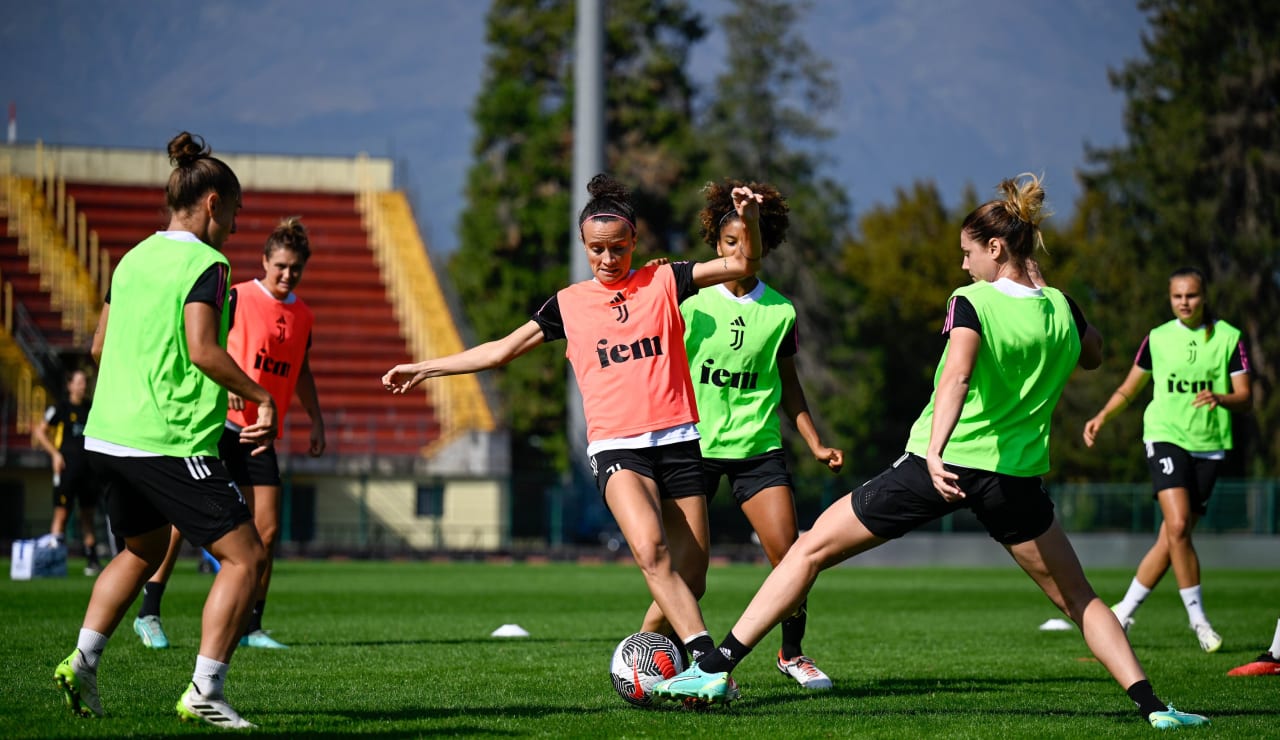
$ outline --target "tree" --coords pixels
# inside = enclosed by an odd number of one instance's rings
[[[1243,329],[1251,359],[1256,423],[1270,430],[1280,418],[1280,399],[1275,395],[1280,339],[1271,324],[1280,304],[1280,5],[1242,0],[1142,0],[1151,25],[1144,39],[1144,56],[1111,73],[1112,84],[1127,97],[1125,126],[1129,141],[1122,147],[1089,152],[1093,169],[1084,176],[1087,192],[1081,214],[1083,235],[1106,244],[1105,259],[1089,268],[1101,302],[1112,309],[1098,316],[1104,330],[1119,329],[1119,341],[1133,344],[1153,323],[1135,332],[1130,307],[1165,306],[1168,273],[1185,263],[1202,268],[1210,278],[1209,299],[1217,314]],[[1254,460],[1244,472],[1275,474],[1280,456],[1280,434],[1250,435],[1251,420],[1243,420],[1245,460]],[[1114,280],[1118,266],[1133,272],[1123,275],[1124,286]],[[1108,376],[1121,377],[1120,368],[1109,365]]]
[[[460,244],[448,268],[478,342],[500,338],[525,321],[568,280],[571,211],[573,0],[495,0],[488,14],[486,74],[474,111],[477,133],[466,188],[467,203],[459,221]],[[643,250],[659,251],[652,241],[670,234],[675,217],[668,194],[674,183],[686,179],[692,138],[689,119],[692,86],[684,72],[690,47],[705,33],[697,17],[678,1],[621,0],[610,4],[606,30],[607,160],[610,171],[635,188]],[[567,369],[563,346],[543,346],[496,374],[513,445],[516,534],[535,534],[542,517],[542,494],[567,467],[564,400]]]

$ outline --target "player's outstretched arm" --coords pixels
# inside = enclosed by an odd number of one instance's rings
[[[501,339],[485,343],[456,354],[419,362],[396,365],[381,378],[384,388],[395,394],[402,394],[429,378],[472,373],[499,367],[530,351],[544,341],[541,327],[531,320]]]
[[[762,256],[763,240],[759,226],[759,207],[764,198],[747,187],[741,186],[733,189],[731,194],[736,211],[746,226],[746,238],[737,244],[737,249],[730,254],[695,264],[692,274],[694,284],[701,288],[747,277],[754,274],[759,268]]]
[[[1101,410],[1093,417],[1086,422],[1083,432],[1083,439],[1087,447],[1092,447],[1102,426],[1117,415],[1133,401],[1145,386],[1150,377],[1150,373],[1136,364],[1131,367],[1128,375],[1122,383],[1113,393]]]

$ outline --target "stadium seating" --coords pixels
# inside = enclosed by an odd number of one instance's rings
[[[380,385],[379,376],[396,363],[410,361],[409,352],[391,305],[352,194],[245,191],[236,230],[223,249],[231,262],[233,283],[262,276],[261,256],[267,237],[283,217],[300,216],[309,230],[313,254],[298,292],[316,314],[311,361],[325,415],[329,456],[416,456],[441,433],[430,400],[392,398]],[[77,183],[67,183],[67,189],[114,264],[144,236],[167,225],[164,194],[161,188]],[[305,457],[309,426],[307,417],[295,398],[290,409],[280,453]]]

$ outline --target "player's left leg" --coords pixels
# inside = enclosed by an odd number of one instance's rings
[[[257,648],[282,649],[288,647],[274,639],[263,629],[262,619],[273,568],[275,550],[279,537],[282,502],[282,487],[274,485],[254,485],[244,489],[250,508],[254,515],[254,523],[266,552],[266,567],[255,593],[255,601],[240,645]]]
[[[1208,719],[1199,715],[1179,712],[1157,699],[1117,617],[1096,594],[1086,578],[1075,552],[1056,519],[1045,532],[1030,541],[1004,545],[1015,560],[1058,608],[1078,625],[1090,650],[1138,706],[1140,714],[1158,729],[1208,724]]]

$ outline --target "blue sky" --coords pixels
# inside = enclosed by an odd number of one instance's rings
[[[404,166],[400,180],[412,189],[425,238],[434,252],[452,252],[473,135],[469,114],[483,76],[485,3],[478,0],[382,0],[373,3],[333,0],[213,0],[185,5],[153,0],[101,3],[55,0],[10,4],[0,19],[0,101],[17,103],[19,138],[65,144],[159,149],[182,128],[205,135],[216,151],[391,156]],[[824,122],[837,134],[824,148],[825,172],[846,187],[857,213],[892,200],[895,190],[918,180],[933,180],[951,205],[969,182],[986,195],[1001,178],[1024,171],[1045,172],[1049,197],[1059,213],[1068,213],[1079,191],[1073,173],[1083,165],[1085,144],[1121,144],[1123,100],[1107,82],[1107,70],[1139,56],[1145,20],[1132,2],[1103,0],[815,0],[800,26],[811,46],[831,62],[840,88],[839,108]],[[725,0],[691,0],[691,6],[705,15],[713,35],[695,50],[694,64],[719,74],[723,41],[715,31]]]

